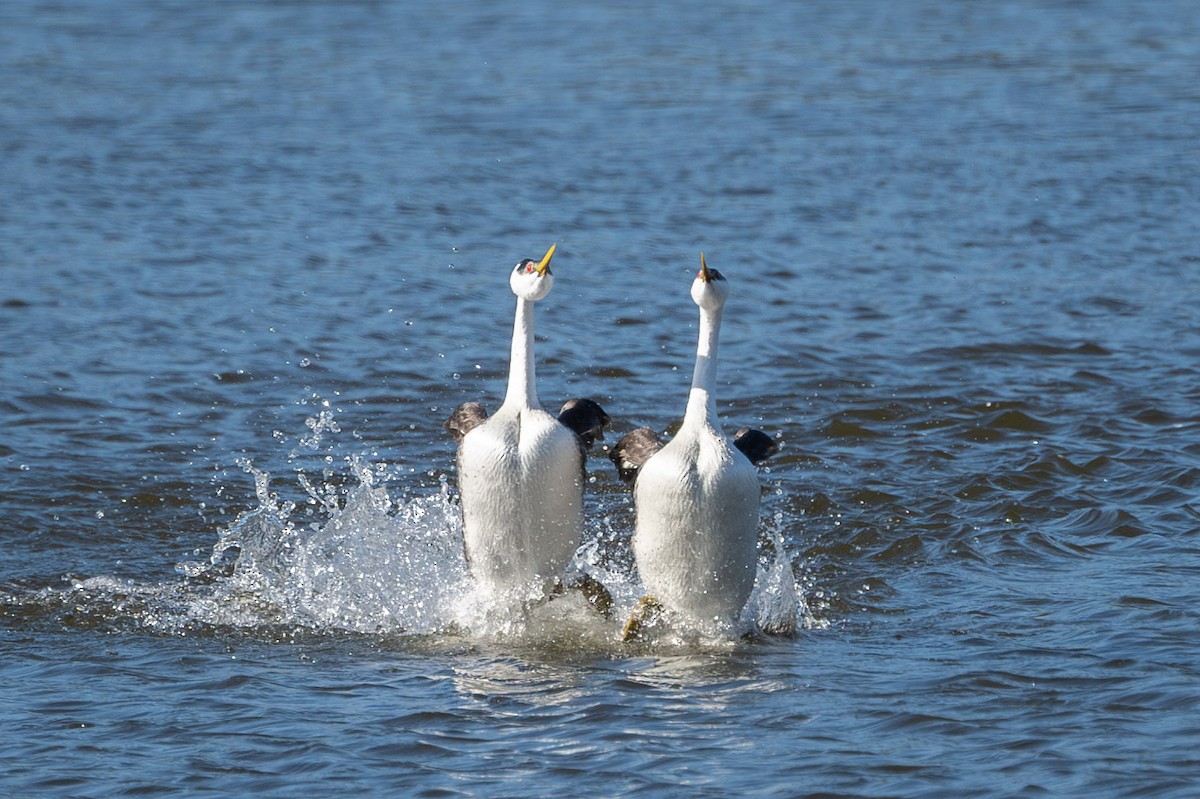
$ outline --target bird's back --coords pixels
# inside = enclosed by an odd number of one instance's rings
[[[581,458],[575,435],[546,412],[529,408],[511,411],[502,408],[496,415],[466,434],[459,452],[459,482],[463,508],[465,549],[475,577],[490,590],[545,589],[560,575],[576,549],[581,526],[582,499]]]
[[[758,477],[752,464],[734,450],[726,438],[708,425],[689,431],[684,430],[643,465],[634,488],[638,521],[633,544],[645,589],[668,605],[706,623],[715,618],[728,622],[735,621],[751,592],[756,572],[759,493]]]

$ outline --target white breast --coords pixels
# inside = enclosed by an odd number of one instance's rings
[[[646,591],[668,606],[705,625],[714,621],[728,625],[736,621],[752,590],[756,573],[759,488],[755,467],[733,450],[724,437],[707,425],[683,431],[644,464],[635,484],[637,524],[632,546]]]
[[[511,411],[501,408],[492,418],[466,434],[459,453],[459,483],[463,509],[465,547],[471,570],[481,588],[490,591],[547,591],[574,555],[582,525],[582,459],[574,434],[543,410],[530,408]]]

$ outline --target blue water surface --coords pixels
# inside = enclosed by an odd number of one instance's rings
[[[461,796],[1048,797],[1193,797],[1200,768],[1198,617],[1200,276],[1200,17],[1190,2],[609,3],[163,2],[35,1],[0,5],[0,795],[82,797],[181,795]],[[537,308],[539,394],[549,408],[572,396],[595,396],[615,420],[607,441],[640,424],[665,432],[681,416],[696,346],[696,310],[687,293],[702,249],[733,289],[722,330],[718,401],[726,427],[759,426],[782,445],[763,471],[764,604],[799,592],[794,638],[629,644],[567,601],[527,628],[475,630],[454,621],[460,579],[452,444],[440,425],[459,402],[502,398],[513,309],[507,271],[555,242],[555,289]],[[630,497],[599,448],[591,457],[580,567],[604,572],[620,604],[636,599]]]

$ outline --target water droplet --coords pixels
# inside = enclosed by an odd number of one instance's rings
[[[299,362],[299,366],[302,368],[306,368],[311,365],[311,361],[308,357],[303,357]]]

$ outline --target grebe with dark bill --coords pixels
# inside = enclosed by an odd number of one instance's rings
[[[751,593],[756,575],[760,488],[752,454],[740,453],[722,431],[716,410],[715,395],[717,353],[723,308],[729,295],[728,283],[716,269],[710,269],[701,253],[701,268],[691,287],[691,295],[701,311],[695,368],[682,425],[674,437],[643,459],[635,471],[634,498],[637,520],[632,546],[639,573],[648,594],[626,627],[626,635],[637,631],[639,613],[659,604],[702,626],[729,627],[736,623]],[[634,445],[644,452],[654,448],[654,442],[642,433]]]

